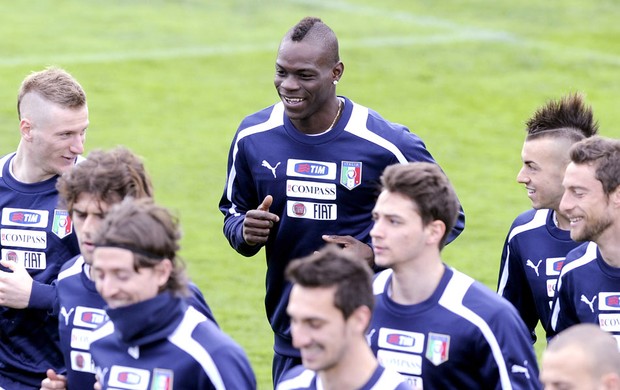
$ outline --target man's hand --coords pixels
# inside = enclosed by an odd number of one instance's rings
[[[33,284],[33,280],[24,266],[18,263],[12,261],[2,260],[0,264],[13,272],[0,271],[0,305],[11,308],[22,309],[27,307],[30,299]]]
[[[56,374],[54,370],[48,369],[46,373],[47,378],[43,379],[41,383],[41,390],[66,389],[67,384],[66,377],[63,375]]]
[[[279,220],[279,216],[268,211],[273,201],[273,197],[268,194],[257,209],[247,211],[243,224],[243,236],[246,243],[253,246],[266,243],[272,228]]]
[[[374,266],[374,252],[370,246],[360,241],[349,235],[345,236],[333,235],[323,235],[322,237],[325,242],[337,244],[343,248],[343,250],[347,251],[355,256],[365,260],[371,268]]]

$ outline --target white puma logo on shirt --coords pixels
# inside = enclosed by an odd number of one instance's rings
[[[583,294],[581,296],[581,302],[583,302],[587,304],[590,308],[592,312],[593,313],[594,313],[593,304],[597,297],[596,295],[595,295],[590,302],[587,297]]]
[[[60,314],[64,317],[65,325],[68,326],[69,321],[69,317],[75,309],[76,308],[71,308],[71,309],[68,313],[64,306],[62,306],[60,312]]]
[[[539,260],[539,261],[535,266],[534,264],[529,258],[526,263],[526,265],[530,267],[535,270],[537,276],[539,276],[539,267],[542,261],[543,260]]]
[[[268,161],[264,160],[262,162],[262,166],[268,168],[272,173],[275,179],[276,177],[276,169],[280,164],[280,162],[279,162],[274,166],[276,167],[272,167]]]

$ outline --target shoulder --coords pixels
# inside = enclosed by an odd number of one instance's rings
[[[254,131],[267,130],[282,125],[284,116],[284,108],[283,103],[279,102],[245,117],[239,126],[238,131],[241,134],[253,133]]]
[[[450,280],[440,300],[440,304],[469,321],[475,323],[482,319],[485,323],[489,320],[501,317],[508,313],[510,317],[516,317],[516,312],[513,306],[506,300],[482,283],[459,271],[453,270],[454,274]]]
[[[384,293],[388,285],[390,278],[393,273],[393,269],[387,269],[374,275],[373,284],[372,283],[374,295],[379,295]]]
[[[80,274],[82,271],[82,267],[84,263],[83,257],[80,255],[78,255],[65,262],[62,266],[58,276],[59,283],[61,280],[74,275]]]
[[[564,278],[568,274],[572,271],[588,264],[596,260],[598,253],[598,249],[597,245],[593,242],[585,242],[572,250],[567,254],[563,265],[561,269],[560,277]]]
[[[289,369],[283,376],[276,388],[276,390],[291,390],[314,389],[316,388],[315,383],[316,374],[314,371],[306,369],[301,365]]]
[[[525,211],[516,217],[511,226],[508,238],[509,241],[516,236],[523,233],[535,230],[535,229],[546,226],[547,219],[550,214],[550,209],[542,209],[538,210],[533,209]]]

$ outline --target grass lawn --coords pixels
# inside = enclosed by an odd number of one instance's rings
[[[230,248],[222,233],[222,217],[217,206],[224,185],[227,150],[239,121],[246,115],[271,104],[278,99],[272,84],[277,46],[284,33],[305,15],[319,16],[338,33],[345,71],[337,92],[381,113],[385,118],[405,124],[422,139],[454,183],[468,218],[465,233],[444,251],[445,261],[495,289],[503,240],[514,217],[530,206],[524,190],[516,182],[525,121],[540,104],[569,92],[582,91],[593,106],[604,136],[620,137],[617,76],[620,65],[620,9],[614,0],[545,2],[531,0],[504,2],[485,0],[408,1],[404,0],[309,1],[241,0],[220,1],[190,0],[44,0],[4,3],[0,18],[0,154],[14,150],[20,137],[15,109],[17,88],[26,74],[49,65],[64,67],[79,79],[88,94],[91,124],[88,131],[87,150],[123,144],[143,156],[155,182],[156,200],[178,212],[184,228],[183,253],[193,279],[203,290],[222,328],[244,347],[257,374],[260,389],[270,389],[272,337],[263,309],[265,254],[245,259]]]

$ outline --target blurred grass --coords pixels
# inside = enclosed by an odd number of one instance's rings
[[[528,0],[507,3],[484,0],[411,1],[400,0],[312,1],[238,0],[215,2],[200,0],[57,0],[27,2],[4,2],[0,18],[0,153],[14,151],[19,135],[15,110],[16,91],[25,74],[52,64],[65,68],[77,77],[87,91],[91,116],[87,150],[123,144],[143,156],[155,183],[157,200],[179,213],[184,228],[183,253],[193,279],[201,286],[223,329],[234,337],[248,352],[262,389],[270,388],[272,337],[263,310],[265,255],[243,258],[230,248],[221,231],[222,217],[216,207],[224,184],[227,149],[241,118],[276,101],[272,80],[277,46],[285,31],[307,14],[321,17],[338,33],[345,72],[338,92],[378,111],[386,118],[406,125],[423,138],[456,187],[468,217],[465,233],[443,252],[446,262],[495,288],[502,245],[509,226],[516,215],[530,206],[523,190],[516,183],[525,119],[545,101],[573,91],[583,91],[593,106],[604,136],[620,137],[620,113],[616,110],[620,61],[620,8],[613,0],[548,2]]]

